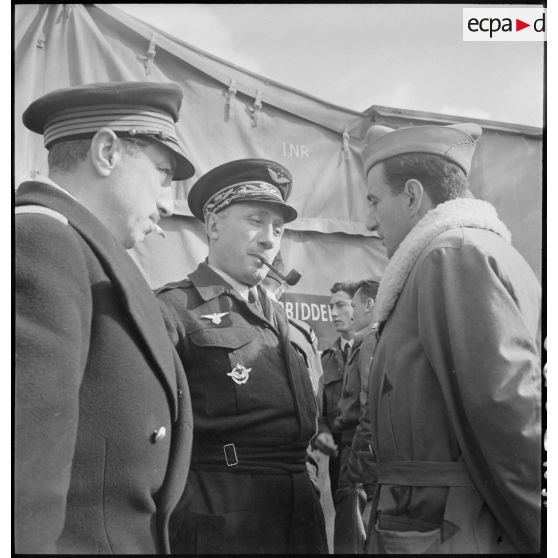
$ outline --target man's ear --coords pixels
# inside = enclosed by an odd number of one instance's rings
[[[365,306],[365,311],[367,312],[371,312],[373,308],[375,302],[374,299],[373,299],[369,297],[369,298],[366,299]]]
[[[425,193],[423,185],[419,180],[413,178],[406,180],[403,191],[407,198],[407,206],[411,216],[415,216],[419,214]]]
[[[217,240],[219,237],[219,220],[216,214],[210,212],[207,215],[205,221],[206,234],[210,240]]]
[[[90,156],[91,163],[95,169],[101,176],[106,177],[110,175],[119,163],[122,157],[122,145],[119,139],[116,135],[110,128],[104,127],[99,130],[93,137],[91,141]]]

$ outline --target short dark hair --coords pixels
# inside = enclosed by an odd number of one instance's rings
[[[393,157],[384,161],[384,177],[394,193],[401,193],[406,182],[410,179],[415,179],[421,182],[430,199],[435,206],[446,201],[457,198],[466,197],[468,187],[467,178],[463,170],[457,165],[438,155],[423,153],[414,153]]]
[[[364,302],[368,298],[376,299],[377,293],[379,286],[379,281],[372,279],[365,279],[356,283],[355,295],[358,291],[360,299]]]
[[[62,141],[51,146],[48,152],[48,165],[50,170],[67,171],[71,171],[80,162],[85,160],[91,145],[91,138],[86,139],[82,139]]]
[[[71,171],[81,162],[85,160],[91,146],[91,137],[84,139],[80,139],[61,141],[51,146],[48,152],[48,165],[50,170],[54,170],[66,172]],[[119,137],[123,144],[125,154],[133,155],[148,145],[149,141],[138,138]]]
[[[352,298],[356,290],[356,283],[349,281],[339,282],[334,283],[330,290],[331,293],[334,294],[340,291],[344,291]]]

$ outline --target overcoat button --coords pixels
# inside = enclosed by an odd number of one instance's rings
[[[153,432],[151,437],[152,443],[156,443],[160,441],[165,438],[166,434],[166,427],[162,426]]]

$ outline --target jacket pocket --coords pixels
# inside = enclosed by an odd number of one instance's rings
[[[442,537],[440,528],[425,529],[425,525],[421,523],[416,523],[407,518],[396,518],[381,514],[376,523],[373,534],[367,548],[367,553],[394,554],[422,554],[426,553],[433,554],[438,553]]]
[[[193,347],[197,371],[197,383],[202,386],[207,415],[214,417],[235,414],[238,409],[237,389],[244,387],[242,381],[243,368],[250,370],[251,366],[247,361],[250,353],[255,351],[249,350],[249,345],[256,339],[257,333],[251,328],[232,326],[227,327],[208,327],[189,332],[189,337]]]

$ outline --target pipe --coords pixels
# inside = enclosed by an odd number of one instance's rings
[[[292,286],[296,285],[298,283],[302,276],[299,272],[293,269],[286,275],[282,273],[275,267],[271,264],[264,260],[265,259],[260,258],[263,264],[265,264],[270,270],[287,284],[287,285]]]

